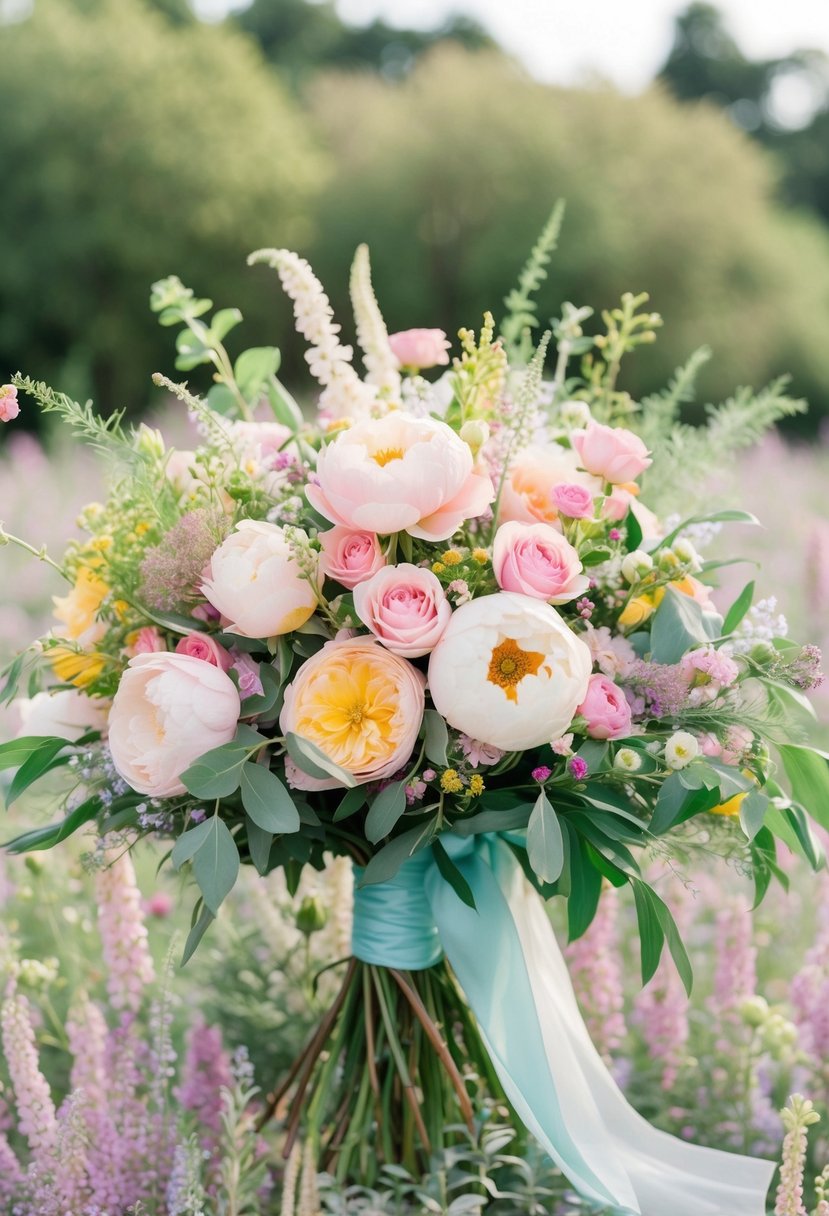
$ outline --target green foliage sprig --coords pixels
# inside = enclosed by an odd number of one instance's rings
[[[564,199],[558,199],[520,274],[517,286],[509,293],[504,302],[508,311],[501,327],[501,334],[510,361],[526,364],[532,353],[531,331],[538,326],[537,310],[532,298],[547,277],[547,267],[557,246],[565,211]]]

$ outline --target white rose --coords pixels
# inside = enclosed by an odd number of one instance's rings
[[[506,751],[524,750],[563,736],[586,694],[592,663],[590,651],[549,604],[517,593],[503,592],[472,600],[456,610],[429,662],[429,687],[434,705],[452,727],[478,740]]]
[[[243,520],[214,553],[202,589],[207,599],[229,622],[225,631],[253,638],[269,638],[296,630],[309,619],[317,605],[315,589],[301,571],[282,528],[266,522]],[[316,560],[308,549],[309,562]]]
[[[17,702],[20,720],[20,734],[27,736],[53,736],[75,741],[90,730],[105,732],[109,702],[90,697],[73,688],[50,693],[40,692],[30,699],[23,699]]]
[[[157,797],[168,797],[186,792],[179,776],[204,753],[234,739],[240,711],[240,698],[235,684],[222,669],[191,656],[170,652],[142,653],[132,659],[122,677],[111,708],[109,723],[109,744],[115,768],[135,791]]]

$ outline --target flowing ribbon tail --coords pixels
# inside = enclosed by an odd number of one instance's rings
[[[473,1010],[504,1090],[519,1116],[579,1192],[590,1201],[641,1216],[764,1216],[766,1195],[775,1167],[771,1162],[693,1145],[655,1129],[629,1105],[594,1047],[577,1006],[567,968],[541,900],[527,882],[506,844],[491,838],[471,853],[461,840],[450,851],[474,894],[477,909],[467,907],[437,872],[428,872],[425,885],[443,947]]]

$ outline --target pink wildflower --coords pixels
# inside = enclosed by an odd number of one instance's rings
[[[458,738],[458,742],[467,761],[472,768],[494,765],[503,757],[504,753],[501,749],[472,738],[465,734],[461,733]]]
[[[618,928],[618,897],[614,888],[603,892],[593,921],[585,933],[565,948],[574,987],[592,1039],[606,1063],[610,1064],[614,1053],[621,1045],[625,1037],[624,1000]]]
[[[568,763],[568,768],[571,775],[578,781],[586,777],[588,772],[588,766],[585,760],[581,757],[577,756],[572,756]]]
[[[552,770],[548,767],[542,765],[532,770],[531,777],[537,782],[541,784],[547,781],[552,774]]]
[[[9,384],[0,386],[0,422],[8,422],[19,416],[20,408],[17,398],[17,388]]]
[[[40,1069],[29,1003],[26,997],[17,992],[13,982],[9,986],[0,1017],[4,1052],[15,1095],[19,1128],[28,1141],[33,1160],[37,1164],[46,1165],[55,1146],[57,1135],[56,1114],[48,1084]]]
[[[110,851],[103,868],[97,872],[95,884],[104,959],[108,968],[107,987],[113,1009],[137,1012],[141,1006],[145,989],[154,979],[154,969],[147,942],[147,931],[141,911],[141,897],[130,855],[123,851],[119,856]]]

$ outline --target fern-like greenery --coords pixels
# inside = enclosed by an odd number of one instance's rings
[[[538,320],[533,296],[547,276],[546,268],[557,246],[565,211],[564,200],[560,199],[556,203],[542,232],[520,274],[517,286],[508,294],[504,301],[507,313],[501,326],[501,336],[510,361],[526,364],[532,351],[530,331],[538,326]]]
[[[90,400],[82,405],[63,394],[56,392],[44,383],[16,373],[11,381],[18,389],[34,399],[44,413],[56,413],[90,446],[124,458],[133,459],[135,454],[131,439],[122,426],[124,411],[120,409],[105,419],[95,411]]]
[[[667,514],[679,505],[686,516],[701,498],[713,474],[726,470],[736,453],[757,443],[781,419],[803,413],[807,407],[805,401],[786,395],[789,377],[780,377],[758,392],[746,387],[740,388],[722,405],[706,407],[707,424],[697,428],[674,420],[667,434],[659,433],[664,417],[650,433],[647,417],[654,404],[643,403],[643,414],[638,428],[652,446],[653,462],[644,477],[643,488],[647,504],[659,514]],[[685,366],[672,383],[688,390],[688,380],[682,378]],[[657,404],[657,420],[668,397]]]

